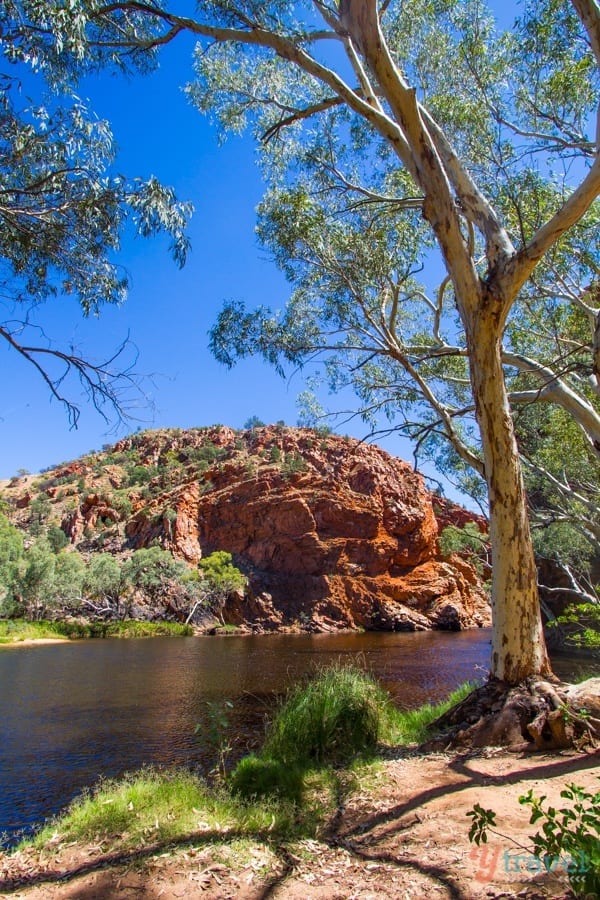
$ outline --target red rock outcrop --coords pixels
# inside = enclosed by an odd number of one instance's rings
[[[486,530],[485,520],[431,494],[412,467],[373,445],[304,429],[270,426],[239,432],[225,427],[148,432],[132,435],[111,447],[45,473],[44,479],[13,480],[6,488],[14,523],[27,533],[31,523],[31,504],[43,495],[50,521],[59,523],[70,540],[87,558],[95,552],[107,552],[123,558],[136,549],[157,544],[193,566],[214,550],[231,552],[234,564],[247,576],[248,590],[230,597],[222,611],[225,621],[253,630],[366,628],[386,630],[457,629],[489,623],[489,605],[476,570],[461,556],[441,557],[438,545],[438,528],[475,521],[482,532]]]
[[[483,516],[465,508],[445,498],[436,495],[432,498],[435,516],[440,530],[450,525],[461,528],[470,523],[475,523],[482,534],[487,533],[489,526],[487,519]]]
[[[489,623],[489,606],[474,569],[461,558],[440,559],[437,547],[438,528],[431,495],[411,466],[376,447],[345,438],[316,435],[313,431],[270,426],[242,434],[223,427],[210,432],[210,441],[224,452],[224,458],[208,466],[200,481],[197,476],[155,499],[132,516],[126,527],[131,547],[138,548],[157,540],[175,555],[193,563],[214,550],[229,550],[237,566],[248,576],[248,596],[231,598],[225,609],[225,620],[263,631],[299,627],[315,630],[350,628],[409,630],[432,628],[457,629]],[[147,447],[146,463],[158,466],[166,450],[164,445]],[[167,450],[177,453],[181,443],[171,435]]]
[[[100,521],[106,525],[117,523],[119,519],[119,514],[110,504],[110,499],[96,494],[90,494],[83,499],[82,503],[61,521],[61,528],[73,544],[82,541],[87,529],[95,529]]]

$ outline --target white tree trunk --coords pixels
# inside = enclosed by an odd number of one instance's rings
[[[469,337],[471,378],[482,442],[485,472],[489,495],[490,538],[492,550],[492,602],[493,624],[491,676],[515,685],[530,675],[546,675],[551,673],[543,632],[537,584],[537,577],[522,475],[502,367],[500,339],[493,315],[478,316]]]

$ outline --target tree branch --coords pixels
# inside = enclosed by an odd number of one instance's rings
[[[126,413],[120,396],[122,391],[130,389],[141,395],[138,376],[133,373],[131,365],[121,371],[114,371],[113,363],[122,356],[127,346],[133,346],[127,337],[111,357],[100,363],[93,363],[83,358],[73,351],[67,352],[46,346],[27,345],[18,340],[14,332],[6,324],[0,325],[0,336],[21,356],[35,368],[49,389],[52,396],[66,408],[71,428],[77,428],[81,410],[62,393],[61,386],[71,372],[76,375],[95,408],[108,424],[109,420],[103,407],[108,405],[116,412],[118,423],[131,418]],[[60,375],[53,377],[39,358],[49,357],[60,362],[64,368]]]
[[[507,351],[502,351],[502,357],[503,363],[514,367],[521,371],[533,375],[543,384],[533,397],[529,391],[520,397],[518,391],[511,395],[515,402],[522,402],[534,399],[555,403],[565,409],[573,418],[579,426],[588,444],[600,455],[600,416],[591,404],[586,401],[583,397],[577,394],[550,368],[521,354]]]
[[[511,294],[515,296],[528,279],[538,263],[544,255],[562,236],[570,228],[580,220],[600,193],[600,155],[597,156],[587,175],[552,218],[542,226],[537,231],[522,250],[518,252],[505,269],[502,276]]]

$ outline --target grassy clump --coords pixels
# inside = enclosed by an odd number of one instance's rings
[[[189,625],[171,622],[152,622],[132,620],[124,620],[115,622],[107,623],[103,637],[121,637],[125,638],[163,636],[189,636],[193,634],[193,628]]]
[[[58,834],[63,841],[100,840],[110,842],[111,846],[134,847],[152,842],[163,843],[203,833],[208,839],[232,834],[249,837],[269,834],[275,838],[312,827],[312,823],[300,820],[295,809],[285,802],[257,803],[243,802],[226,791],[208,787],[200,778],[188,771],[163,772],[149,769],[133,775],[128,775],[119,780],[102,782],[97,789],[75,800],[58,819],[53,820],[36,835],[33,845],[42,847]]]
[[[387,725],[391,708],[389,696],[369,675],[354,667],[334,667],[321,670],[313,680],[292,690],[280,708],[267,735],[262,755],[287,765],[317,766],[345,764],[359,755],[373,753]]]
[[[379,742],[384,741],[397,745],[421,743],[431,735],[431,726],[439,716],[470,693],[474,686],[466,684],[454,691],[445,702],[435,705],[427,704],[417,710],[399,710],[394,707],[389,696],[371,677],[355,667],[346,666],[323,669],[313,680],[292,690],[277,712],[269,730],[261,753],[244,758],[230,775],[228,785],[233,792],[247,798],[282,797],[296,804],[303,802],[308,773],[331,771],[331,767],[347,766],[354,760],[373,756]]]
[[[300,804],[303,798],[305,770],[297,765],[289,765],[268,757],[252,754],[243,758],[238,764],[230,776],[228,784],[230,789],[234,795],[259,798],[268,797],[279,797],[287,799],[296,804]]]
[[[355,667],[339,666],[322,670],[310,681],[293,689],[279,708],[269,729],[261,754],[244,757],[230,776],[227,784],[233,793],[247,798],[280,797],[298,805],[307,803],[307,796],[319,780],[321,792],[328,787],[334,795],[339,794],[339,777],[334,774],[332,768],[348,764],[359,757],[372,756],[379,742],[390,726],[392,709],[389,696],[371,677]]]
[[[464,699],[475,689],[476,684],[472,682],[466,682],[453,691],[446,700],[434,705],[428,703],[414,710],[403,710],[392,708],[389,730],[386,736],[390,743],[401,746],[422,743],[433,736],[433,725],[438,718]]]
[[[61,621],[51,622],[47,621],[31,622],[24,620],[0,620],[0,643],[14,643],[23,641],[53,638],[81,639],[121,637],[125,638],[163,636],[188,636],[193,634],[192,626],[169,622],[152,622],[129,620],[110,622],[67,622]]]
[[[56,628],[57,623],[45,622],[31,622],[23,620],[0,620],[0,643],[14,643],[28,640],[53,639],[64,636],[59,634]]]

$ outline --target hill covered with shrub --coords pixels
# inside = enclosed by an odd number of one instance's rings
[[[228,623],[255,631],[360,628],[384,630],[457,629],[488,623],[489,611],[479,572],[466,560],[455,554],[443,556],[438,542],[439,523],[484,528],[484,521],[432,495],[412,467],[375,446],[317,431],[274,425],[237,431],[221,426],[140,432],[77,460],[56,465],[35,476],[23,473],[2,484],[3,534],[0,568],[2,614],[32,617],[78,615],[83,617],[169,619],[205,626]]]

